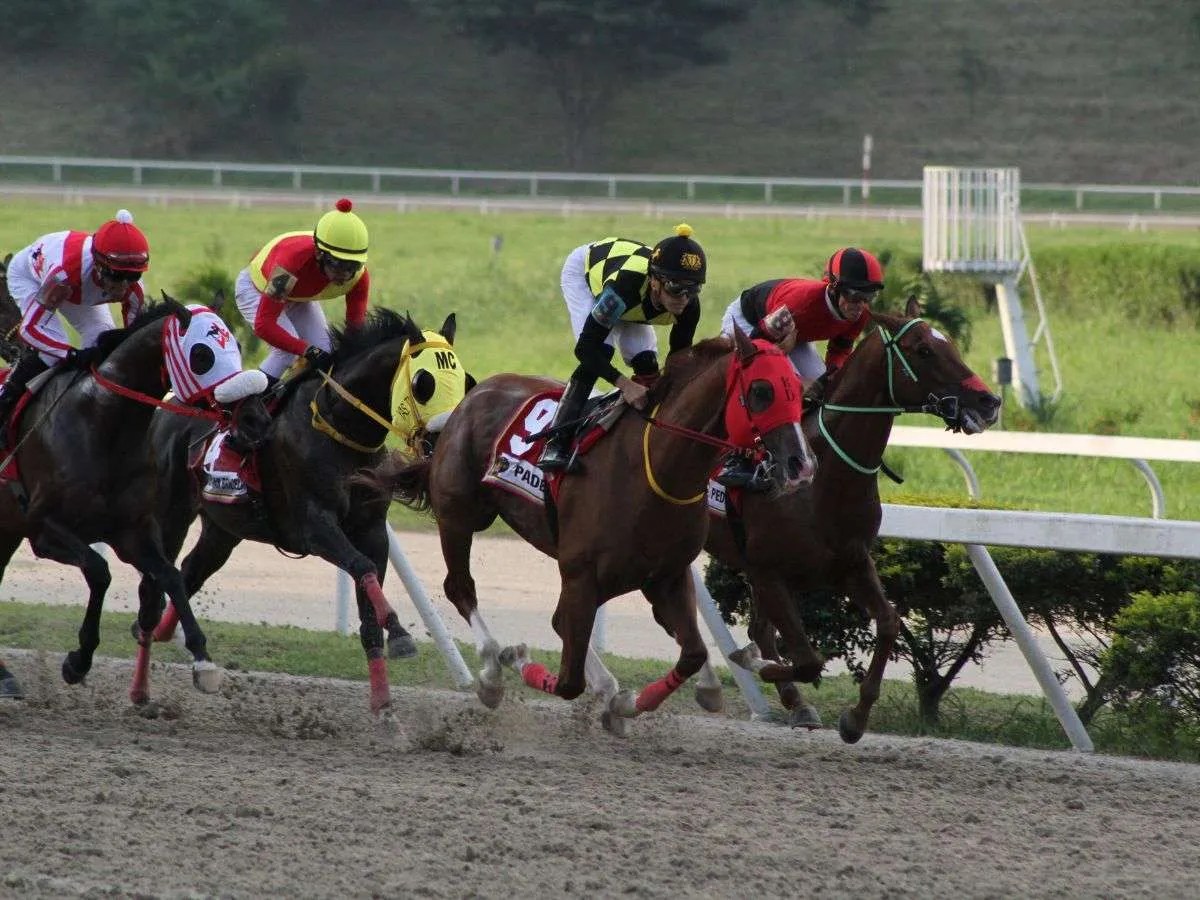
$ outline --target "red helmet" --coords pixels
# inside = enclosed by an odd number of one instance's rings
[[[106,222],[97,229],[93,236],[92,247],[93,258],[96,265],[110,270],[129,272],[145,272],[149,265],[149,249],[146,237],[133,223],[133,215],[127,210],[122,209],[117,211],[115,218]]]
[[[875,256],[865,251],[851,247],[839,250],[831,256],[826,267],[825,279],[835,288],[867,293],[879,292],[883,288],[884,274],[883,267]]]

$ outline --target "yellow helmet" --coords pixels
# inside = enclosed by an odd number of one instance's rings
[[[321,216],[314,231],[314,239],[317,250],[328,254],[338,259],[365,264],[368,250],[368,230],[358,215],[352,212],[352,204],[349,199],[343,198],[337,201],[334,209]]]

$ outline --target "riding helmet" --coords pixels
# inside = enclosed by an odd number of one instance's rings
[[[102,224],[93,235],[92,244],[93,260],[97,266],[116,271],[133,272],[145,272],[149,265],[149,251],[148,242],[142,231],[133,224],[133,216],[128,210],[119,209],[113,219]]]
[[[314,231],[314,240],[317,249],[339,259],[363,264],[367,261],[368,241],[368,231],[362,220],[352,210],[352,203],[349,199],[343,198],[337,201],[335,208],[321,216]]]
[[[691,237],[693,230],[689,224],[681,223],[675,227],[675,234],[662,240],[653,248],[649,268],[650,274],[671,280],[691,282],[702,284],[706,281],[706,258],[702,247]]]
[[[838,250],[830,258],[826,266],[825,279],[835,288],[843,288],[856,291],[871,292],[882,290],[884,283],[884,274],[883,267],[875,256],[857,248],[850,247]]]

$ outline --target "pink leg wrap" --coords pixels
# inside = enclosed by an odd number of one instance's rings
[[[521,674],[524,681],[531,688],[550,694],[554,694],[558,681],[557,675],[551,674],[543,664],[534,662],[526,665],[522,670]]]
[[[147,702],[149,698],[148,681],[148,675],[150,660],[150,646],[148,642],[139,641],[134,672],[129,691],[130,702],[139,705]]]
[[[360,583],[375,611],[377,623],[380,627],[384,627],[388,617],[392,610],[387,601],[377,577],[373,572],[363,576]]]
[[[645,687],[638,695],[635,706],[639,712],[647,712],[657,709],[666,698],[683,684],[685,680],[673,668],[667,675]]]
[[[382,709],[390,704],[390,693],[388,681],[386,660],[381,657],[368,660],[370,688],[370,705],[373,713],[377,713]]]
[[[168,602],[158,625],[154,630],[153,635],[153,640],[157,642],[162,642],[171,640],[174,634],[177,624],[179,620],[179,616],[173,604],[174,603]]]

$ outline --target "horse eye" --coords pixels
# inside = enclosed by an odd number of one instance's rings
[[[201,375],[207,373],[215,363],[215,355],[213,351],[209,346],[202,344],[197,344],[192,347],[189,356],[189,365],[194,374]]]
[[[922,358],[927,359],[933,357],[934,353],[933,349],[923,342],[917,349],[917,355]]]
[[[432,373],[427,370],[421,370],[412,378],[412,391],[414,399],[421,404],[427,403],[433,396],[436,386],[436,380]]]
[[[774,403],[775,395],[775,388],[769,381],[758,379],[752,382],[746,394],[747,409],[753,414],[761,413],[767,410]]]

